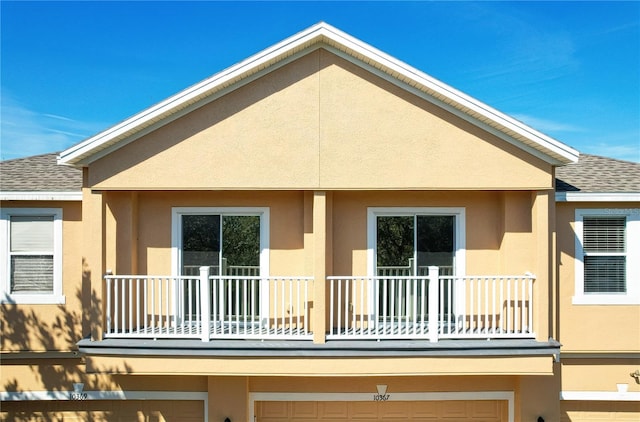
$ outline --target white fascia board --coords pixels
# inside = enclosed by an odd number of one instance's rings
[[[556,192],[555,197],[556,202],[640,202],[640,193],[634,192],[623,193],[615,192],[608,193],[604,192]]]
[[[52,192],[30,191],[23,191],[21,192],[0,192],[0,200],[5,201],[82,201],[82,192],[78,191],[64,192]]]
[[[347,34],[325,23],[321,22],[241,62],[206,79],[96,135],[62,152],[58,160],[59,164],[76,165],[88,164],[93,159],[85,159],[98,151],[159,121],[220,88],[224,88],[226,84],[260,70],[271,61],[277,61],[293,54],[299,49],[312,44],[326,43],[362,60],[359,56],[375,63],[386,69],[385,73],[396,74],[423,86],[422,90],[429,91],[455,103],[456,107],[482,121],[482,117],[493,122],[499,130],[508,134],[524,146],[529,146],[547,155],[547,161],[553,164],[577,162],[579,154],[577,150],[543,134],[430,76]]]

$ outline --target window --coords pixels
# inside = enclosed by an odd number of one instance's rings
[[[427,316],[420,313],[428,311],[427,301],[428,293],[421,290],[427,287],[421,282],[412,282],[406,277],[427,277],[429,266],[439,266],[439,275],[464,275],[464,209],[458,208],[370,208],[368,218],[370,275],[379,278],[378,291],[370,293],[379,299],[377,305],[384,315],[393,314],[401,319],[417,318],[423,320]],[[445,298],[447,305],[449,300]]]
[[[173,213],[173,274],[185,276],[198,276],[200,267],[209,267],[210,276],[223,276],[212,291],[212,317],[213,321],[226,320],[238,315],[246,315],[256,322],[267,307],[262,303],[261,290],[261,281],[256,277],[268,275],[268,209],[262,208],[174,208]],[[188,301],[193,301],[197,298],[184,296],[184,309],[194,309],[193,304],[189,305]]]
[[[2,209],[0,221],[3,238],[1,249],[2,262],[0,266],[0,282],[3,296],[2,303],[39,304],[60,304],[66,302],[62,293],[62,210],[46,208],[38,209],[15,209]]]
[[[576,214],[576,274],[574,304],[625,304],[640,303],[640,263],[637,258],[640,254],[640,209],[577,209]]]

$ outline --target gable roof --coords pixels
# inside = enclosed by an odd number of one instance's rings
[[[556,198],[561,201],[576,201],[580,200],[587,201],[640,201],[640,163],[620,160],[606,157],[588,154],[581,154],[579,161],[556,169]]]
[[[427,100],[554,165],[565,164],[577,161],[578,151],[508,116],[345,33],[325,23],[321,22],[206,79],[60,153],[59,164],[85,166],[109,153],[213,100],[319,48],[324,48]]]
[[[0,200],[80,200],[82,187],[82,170],[57,164],[57,153],[51,153],[4,161],[0,161]]]

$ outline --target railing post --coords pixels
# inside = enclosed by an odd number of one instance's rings
[[[209,279],[210,271],[209,266],[202,266],[199,268],[200,272],[200,302],[201,312],[200,314],[201,338],[203,342],[208,342],[210,339],[210,321],[211,317],[210,306],[210,300],[211,296]]]
[[[438,329],[439,311],[438,307],[439,297],[439,267],[435,266],[428,266],[428,277],[429,281],[428,286],[428,290],[429,294],[428,299],[428,318],[429,338],[430,342],[438,342]]]

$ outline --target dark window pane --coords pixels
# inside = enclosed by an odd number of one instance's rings
[[[220,215],[184,215],[182,218],[182,231],[183,237],[182,241],[183,253],[182,259],[183,271],[183,275],[198,275],[200,266],[210,266],[212,275],[219,274],[220,234]]]
[[[418,262],[417,275],[423,276],[428,274],[428,266],[440,266],[440,275],[452,275],[454,259],[454,216],[417,216],[417,256]]]
[[[223,216],[223,232],[222,241],[223,265],[226,266],[224,274],[231,275],[259,276],[260,244],[260,216]]]
[[[626,258],[623,256],[586,256],[584,259],[584,271],[585,275],[584,284],[584,289],[585,293],[626,293]]]
[[[414,254],[414,216],[381,216],[377,218],[377,259],[378,275],[413,275],[412,263]],[[396,272],[406,268],[405,273],[387,273],[392,269],[389,267],[394,267]]]

